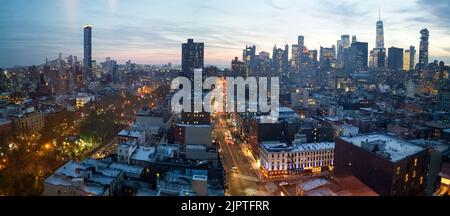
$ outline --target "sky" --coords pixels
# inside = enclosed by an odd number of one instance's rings
[[[205,43],[205,64],[210,65],[228,66],[235,56],[242,57],[242,49],[247,45],[257,45],[257,51],[271,51],[274,45],[283,46],[286,42],[290,45],[296,43],[298,35],[305,35],[305,45],[310,49],[317,49],[321,46],[330,48],[343,34],[356,35],[359,41],[368,42],[370,50],[375,44],[375,24],[378,19],[379,8],[385,29],[385,46],[406,48],[413,44],[418,51],[419,45],[420,29],[428,28],[430,32],[430,60],[443,60],[450,64],[450,1],[445,0],[274,0],[2,0],[0,7],[0,67],[9,67],[15,65],[28,65],[44,63],[46,58],[55,59],[61,52],[63,56],[76,55],[81,61],[83,52],[83,25],[88,24],[93,25],[93,58],[101,63],[108,56],[122,63],[128,60],[143,64],[164,64],[169,62],[181,64],[181,44],[189,38]]]

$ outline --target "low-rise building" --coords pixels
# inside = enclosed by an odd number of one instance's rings
[[[33,132],[38,131],[44,128],[45,121],[44,118],[44,114],[33,111],[28,113],[20,114],[9,115],[9,118],[12,120],[14,128],[15,128],[24,132]]]
[[[167,172],[162,178],[158,180],[157,191],[158,191],[157,196],[223,196],[224,192],[223,188],[217,188],[212,185],[208,184],[208,179],[206,171],[198,170],[191,170],[188,172],[183,172],[177,171]]]
[[[61,167],[50,176],[44,180],[44,190],[43,195],[46,196],[109,196],[117,194],[119,189],[119,186],[123,180],[123,174],[121,171],[109,168],[106,165],[101,167],[81,163],[73,161],[70,161]]]
[[[138,145],[144,145],[145,143],[145,133],[140,131],[124,129],[125,130],[120,131],[117,136],[118,136],[119,143],[126,143],[129,141],[137,142],[135,143]]]
[[[429,150],[411,143],[386,134],[369,134],[349,137],[341,137],[336,140],[335,157],[335,175],[352,175],[356,177],[380,195],[421,195],[425,194],[426,182],[430,160]]]
[[[284,143],[260,143],[260,155],[261,171],[264,177],[269,178],[282,178],[286,176],[300,174],[306,172],[310,172],[312,173],[326,171],[332,171],[334,164],[334,142],[311,143],[303,144],[294,142],[291,146]]]
[[[136,141],[131,141],[130,139],[130,141],[119,143],[117,149],[117,159],[119,163],[131,164],[131,158],[135,151],[138,147],[138,145]]]

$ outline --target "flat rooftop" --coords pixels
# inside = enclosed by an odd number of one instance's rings
[[[138,131],[133,130],[129,130],[123,129],[125,130],[120,131],[118,135],[119,136],[129,137],[138,138],[142,135],[142,133]]]
[[[267,152],[271,153],[272,152],[304,152],[322,150],[327,150],[334,149],[335,147],[335,143],[333,142],[319,142],[321,143],[316,143],[296,144],[288,145],[284,143],[262,143],[260,144],[262,148],[264,148]]]
[[[426,149],[416,145],[410,142],[393,137],[383,134],[371,134],[369,135],[361,135],[350,137],[341,137],[341,139],[358,147],[362,148],[362,144],[366,142],[372,142],[381,141],[387,143],[383,152],[390,155],[389,161],[396,162],[422,151]]]
[[[141,161],[146,161],[150,162],[151,161],[151,157],[155,154],[155,148],[153,147],[138,147],[135,152],[131,157],[131,159]]]

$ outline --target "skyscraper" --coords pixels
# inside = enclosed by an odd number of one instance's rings
[[[339,68],[343,67],[345,57],[344,56],[344,49],[346,49],[350,47],[350,36],[348,35],[341,35],[341,39],[337,41],[337,65]]]
[[[370,67],[373,68],[377,69],[381,69],[385,68],[386,60],[386,51],[384,47],[384,30],[383,21],[381,20],[381,16],[379,16],[379,20],[376,23],[376,38],[375,47],[370,53]]]
[[[379,19],[376,24],[376,48],[384,48],[384,32],[383,21],[381,20],[381,16],[379,16]]]
[[[277,48],[276,44],[273,49],[272,60],[273,58],[273,66],[275,74],[276,75],[287,75],[289,65],[287,64],[289,63],[288,58],[289,47],[286,43],[284,50],[280,48]]]
[[[411,47],[407,50],[405,50],[405,51],[403,59],[403,70],[407,71],[412,70],[414,69],[415,61],[415,47],[413,46],[409,46]]]
[[[256,62],[256,46],[252,45],[254,46],[246,46],[246,47],[243,51],[243,62],[247,64],[247,66],[254,67]]]
[[[298,45],[302,47],[304,47],[304,36],[300,35],[298,37]]]
[[[419,65],[420,63],[423,67],[424,66],[427,64],[428,64],[428,56],[429,40],[428,42],[429,37],[429,33],[428,29],[425,28],[420,31],[421,36],[420,39],[419,58]]]
[[[182,73],[187,77],[191,79],[193,79],[194,69],[203,69],[204,65],[204,43],[194,43],[194,39],[188,39],[187,42],[182,44]]]
[[[297,44],[293,44],[292,47],[291,53],[291,57],[293,64],[294,68],[299,69],[299,45]]]
[[[411,55],[410,54],[410,50],[408,49],[407,51],[406,49],[403,57],[403,70],[405,71],[409,71],[411,69],[410,64],[410,59]]]
[[[345,54],[344,65],[345,71],[347,74],[358,71],[365,71],[367,70],[368,62],[368,43],[366,42],[356,42],[352,43],[349,49],[344,50]]]
[[[84,57],[83,61],[84,71],[84,75],[83,77],[85,81],[90,80],[91,80],[93,76],[92,67],[92,27],[91,25],[88,25],[84,26]]]
[[[305,47],[304,42],[304,36],[300,35],[298,36],[297,53],[295,57],[295,61],[299,69],[305,58],[303,51],[304,52]]]
[[[336,59],[336,48],[334,44],[331,48],[328,48],[320,47],[320,60],[319,58],[320,64],[320,68],[326,70],[330,69],[335,67]]]
[[[389,48],[388,49],[388,68],[392,70],[402,70],[403,66],[403,48],[391,47]]]

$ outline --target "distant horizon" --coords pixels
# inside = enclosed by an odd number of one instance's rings
[[[205,65],[230,66],[233,57],[242,58],[242,51],[246,45],[255,45],[258,53],[263,50],[271,53],[274,45],[283,46],[287,43],[291,50],[292,44],[296,44],[298,35],[305,35],[305,45],[310,49],[319,50],[320,46],[331,47],[343,34],[356,35],[359,42],[369,42],[369,50],[373,49],[375,42],[375,25],[378,20],[378,8],[380,9],[385,31],[385,48],[396,47],[408,49],[411,44],[419,50],[420,30],[427,27],[430,31],[430,63],[434,60],[450,63],[450,8],[448,0],[426,0],[367,1],[361,2],[353,0],[316,2],[281,0],[276,2],[271,0],[242,2],[237,0],[225,1],[216,0],[205,2],[184,0],[146,2],[140,1],[107,0],[103,1],[71,0],[64,1],[46,0],[29,2],[25,0],[6,0],[0,9],[0,30],[0,68],[8,68],[22,66],[39,65],[47,59],[55,59],[61,52],[63,56],[76,55],[80,61],[83,55],[83,26],[90,23],[93,27],[93,59],[102,63],[107,56],[121,64],[128,60],[138,64],[161,65],[170,62],[175,65],[181,64],[181,45],[189,38],[205,43]]]

